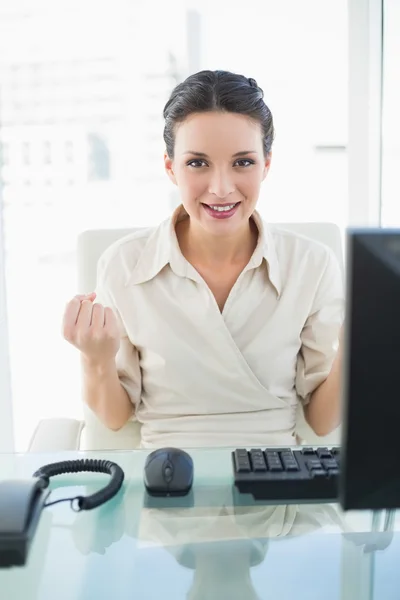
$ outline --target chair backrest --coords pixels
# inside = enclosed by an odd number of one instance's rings
[[[78,288],[77,293],[88,293],[94,290],[96,286],[96,279],[97,263],[102,253],[115,241],[137,230],[131,229],[108,229],[83,231],[79,236],[77,246]],[[89,450],[108,449],[124,449],[137,447],[140,442],[140,428],[136,422],[130,422],[118,432],[113,432],[105,428],[88,408],[84,406],[85,429],[84,434],[84,447]],[[311,223],[275,223],[275,227],[292,231],[317,241],[326,245],[334,252],[343,271],[343,256],[341,232],[337,225],[330,223]],[[305,421],[302,409],[299,405],[297,417],[297,432],[299,437],[308,443],[317,445],[323,441],[324,444],[338,444],[340,439],[340,428],[325,438],[318,438]]]

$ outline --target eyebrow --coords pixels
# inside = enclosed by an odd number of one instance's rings
[[[255,151],[240,151],[232,155],[232,158],[235,158],[241,156],[252,154],[257,154],[257,152]],[[203,158],[209,158],[205,153],[193,151],[187,151],[183,154],[187,155],[188,154]]]

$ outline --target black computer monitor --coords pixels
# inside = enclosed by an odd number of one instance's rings
[[[347,231],[347,289],[343,377],[343,413],[340,486],[339,498],[343,509],[381,509],[400,508],[400,230],[370,229],[360,230]]]

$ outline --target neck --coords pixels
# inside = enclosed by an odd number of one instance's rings
[[[179,222],[176,227],[177,235],[182,253],[187,257],[194,258],[206,264],[234,264],[242,262],[243,260],[248,261],[253,253],[257,243],[258,231],[253,219],[249,220],[242,229],[234,234],[226,236],[215,236],[192,224],[190,217]]]

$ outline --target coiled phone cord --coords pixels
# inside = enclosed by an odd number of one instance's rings
[[[109,474],[112,478],[106,486],[93,494],[86,496],[78,496],[71,498],[65,498],[46,503],[44,506],[49,506],[61,502],[71,501],[71,508],[77,512],[84,510],[90,510],[99,506],[108,501],[118,493],[124,481],[124,472],[118,464],[107,460],[87,459],[64,461],[48,464],[38,469],[33,475],[43,481],[43,488],[48,487],[51,477],[62,474],[70,473],[89,472],[95,472]]]

